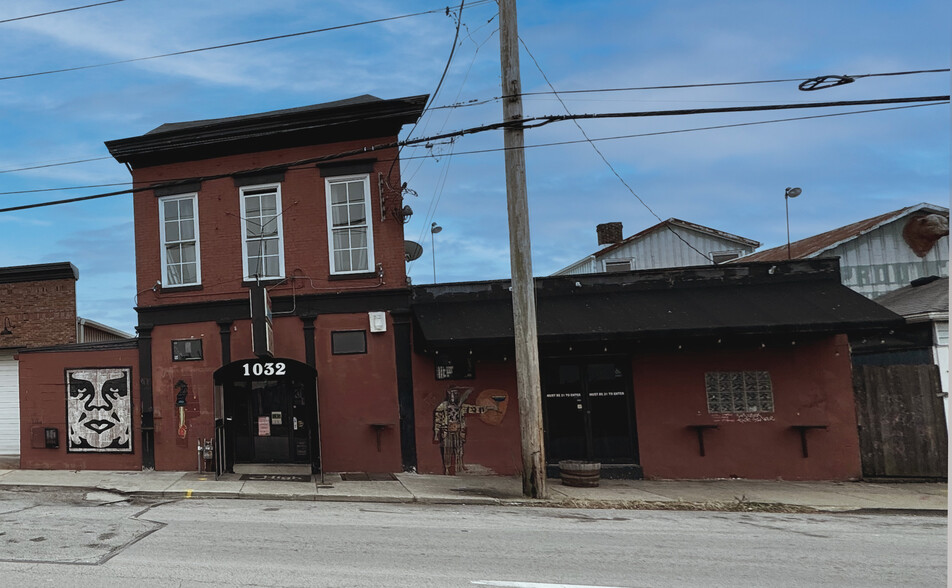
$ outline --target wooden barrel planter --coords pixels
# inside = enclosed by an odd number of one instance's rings
[[[563,485],[575,487],[595,487],[599,486],[600,476],[600,463],[596,462],[569,460],[559,461],[561,481]]]

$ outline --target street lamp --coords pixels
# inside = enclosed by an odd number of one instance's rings
[[[798,197],[802,192],[801,188],[797,187],[792,188],[788,186],[785,190],[785,203],[786,217],[787,239],[788,260],[791,259],[790,229],[789,222],[789,208],[788,203],[789,199]]]
[[[436,269],[435,246],[434,235],[442,231],[442,227],[436,224],[436,222],[432,222],[431,227],[431,251],[433,263],[433,279],[434,285],[436,282]]]

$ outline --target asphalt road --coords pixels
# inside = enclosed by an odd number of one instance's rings
[[[514,588],[565,586],[663,587],[672,586],[946,586],[946,518],[933,516],[821,515],[560,509],[544,508],[234,500],[184,500],[168,503],[134,503],[111,494],[50,494],[0,491],[0,583],[4,586],[136,587],[195,586],[374,586],[403,587],[506,586]]]

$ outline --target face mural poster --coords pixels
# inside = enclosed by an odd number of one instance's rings
[[[68,452],[132,453],[132,444],[131,368],[106,368],[66,369],[67,391],[67,406]]]

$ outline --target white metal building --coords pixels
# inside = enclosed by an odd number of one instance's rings
[[[705,265],[721,263],[753,252],[761,244],[756,241],[675,218],[671,218],[626,238],[621,239],[621,223],[609,223],[599,226],[599,244],[608,246],[554,273],[553,275],[569,275]]]
[[[931,276],[948,277],[949,251],[948,225],[949,209],[941,206],[921,203],[844,226],[792,243],[788,252],[787,244],[745,256],[742,261],[767,261],[824,257],[839,257],[843,284],[871,299],[909,285],[914,280]]]

